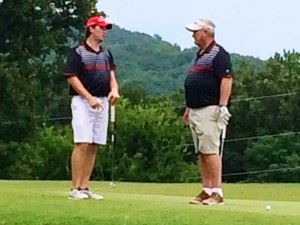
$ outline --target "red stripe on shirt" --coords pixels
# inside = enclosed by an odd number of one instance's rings
[[[190,66],[189,69],[190,72],[199,71],[213,71],[213,68],[206,66],[198,66],[192,65],[194,66]]]
[[[90,70],[101,69],[106,70],[110,70],[110,66],[106,65],[98,64],[94,65],[87,65],[83,67],[83,69]]]

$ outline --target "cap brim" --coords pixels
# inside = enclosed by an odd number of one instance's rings
[[[195,24],[189,24],[185,26],[186,29],[191,32],[197,31],[201,29],[200,27]]]
[[[112,24],[108,23],[105,27],[107,28],[105,29],[112,29]]]

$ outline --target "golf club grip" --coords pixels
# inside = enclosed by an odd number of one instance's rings
[[[225,140],[226,136],[226,130],[227,126],[225,125],[222,130],[222,139]]]
[[[110,110],[110,122],[115,122],[115,106],[113,105],[111,105]]]

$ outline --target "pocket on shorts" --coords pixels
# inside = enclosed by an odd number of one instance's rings
[[[73,96],[71,100],[71,107],[72,111],[76,111],[77,108],[76,103],[76,98]]]
[[[211,113],[210,116],[210,121],[212,121],[217,122],[219,115],[219,107],[214,107],[214,108]]]
[[[81,108],[84,101],[84,99],[80,96],[73,96],[71,100],[71,109],[72,111],[76,111]]]

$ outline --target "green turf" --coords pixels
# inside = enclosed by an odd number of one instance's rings
[[[279,224],[286,225],[300,225],[300,184],[224,184],[225,205],[212,207],[187,204],[189,198],[198,192],[199,184],[170,184],[124,183],[116,183],[116,188],[112,188],[108,182],[92,182],[93,190],[104,194],[105,201],[81,200],[76,201],[67,199],[68,188],[70,183],[65,181],[0,181],[0,225],[74,225],[94,225],[98,224],[125,225],[163,225],[167,224],[174,225],[206,224],[239,225],[275,225]],[[272,205],[271,210],[266,210],[265,205]]]

